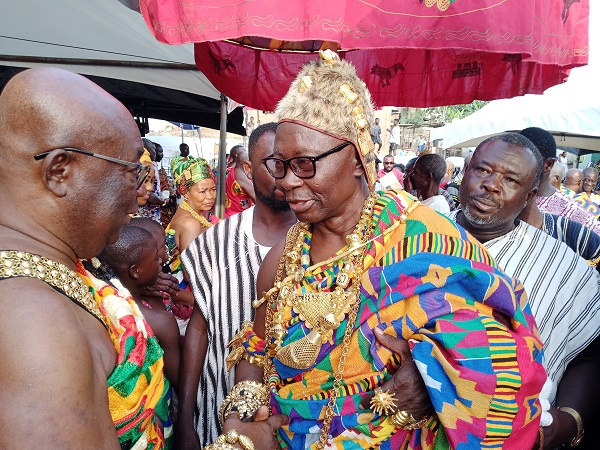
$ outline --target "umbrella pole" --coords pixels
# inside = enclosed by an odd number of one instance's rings
[[[225,215],[225,182],[226,160],[226,138],[227,116],[227,99],[225,95],[221,94],[220,123],[220,138],[218,164],[218,187],[216,209],[216,215],[223,219]]]

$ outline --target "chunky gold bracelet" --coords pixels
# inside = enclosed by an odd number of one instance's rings
[[[244,435],[239,434],[234,428],[228,432],[220,435],[217,439],[214,444],[204,447],[204,450],[229,450],[233,449],[238,450],[238,448],[234,445],[237,444],[244,450],[255,450],[255,446],[250,438]]]
[[[236,384],[224,400],[219,411],[219,419],[222,426],[227,416],[233,411],[238,411],[241,420],[251,417],[263,405],[268,406],[269,396],[267,388],[264,384],[254,381],[243,381]]]

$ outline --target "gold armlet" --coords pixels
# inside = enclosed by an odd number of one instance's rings
[[[249,355],[246,351],[242,356],[242,358],[250,363],[259,367],[264,368],[265,364],[265,358],[264,356],[256,355]]]
[[[228,348],[232,348],[231,352],[226,358],[227,369],[229,370],[237,364],[240,360],[246,353],[243,343],[245,341],[247,332],[253,327],[253,322],[245,321],[247,322],[243,322],[240,330],[230,341],[227,346]]]
[[[236,384],[224,400],[219,411],[219,419],[222,426],[230,412],[237,411],[241,420],[252,417],[257,410],[262,406],[268,406],[269,396],[267,387],[263,384],[255,381],[243,381]]]
[[[255,446],[250,438],[244,435],[240,434],[234,429],[226,433],[220,435],[217,439],[214,444],[204,447],[204,450],[229,450],[233,449],[238,450],[238,448],[233,444],[237,444],[244,450],[255,450]]]

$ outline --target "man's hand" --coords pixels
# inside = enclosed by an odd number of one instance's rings
[[[542,428],[544,435],[544,449],[552,449],[561,447],[561,445],[571,441],[577,434],[577,423],[573,417],[566,412],[559,410],[551,405],[550,412],[553,417],[553,421],[551,425]],[[539,449],[539,434],[534,445],[533,449]]]
[[[148,296],[162,298],[167,298],[170,296],[175,296],[181,289],[177,282],[176,278],[170,274],[160,272],[158,278],[156,282],[153,286],[147,287],[142,288],[143,295]]]
[[[395,404],[398,411],[405,411],[411,414],[417,420],[432,414],[434,410],[424,383],[421,376],[411,355],[407,341],[383,333],[379,328],[375,328],[374,333],[378,342],[401,357],[402,364],[393,377],[381,386],[382,391],[388,390],[390,393],[395,393]],[[365,409],[370,408],[370,404],[373,393],[362,400],[360,406]]]
[[[267,450],[277,449],[277,440],[275,437],[276,430],[289,423],[289,418],[285,415],[268,416],[269,412],[267,406],[263,406],[256,412],[252,422],[242,422],[237,412],[233,412],[227,416],[223,428],[223,434],[234,428],[238,433],[249,437],[252,441],[256,449]]]

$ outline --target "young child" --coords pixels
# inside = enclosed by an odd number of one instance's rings
[[[146,295],[144,289],[155,285],[162,267],[162,261],[156,240],[149,231],[132,225],[124,227],[117,242],[106,247],[98,258],[110,267],[130,293],[157,337],[160,344],[164,351],[164,373],[174,387],[177,388],[180,356],[179,337],[179,328],[173,315],[167,311],[160,297]]]
[[[190,315],[189,309],[194,305],[193,293],[180,287],[178,279],[171,274],[170,270],[167,266],[168,273],[161,272],[156,283],[153,287],[146,288],[143,293],[150,297],[155,297],[154,301],[160,297],[165,304],[168,311],[172,312],[176,319],[180,330],[181,340],[182,344],[186,325]],[[141,217],[131,218],[130,225],[142,228],[150,232],[157,242],[159,254],[163,262],[163,264],[167,262],[166,239],[166,235],[165,231],[159,223],[149,218]]]

